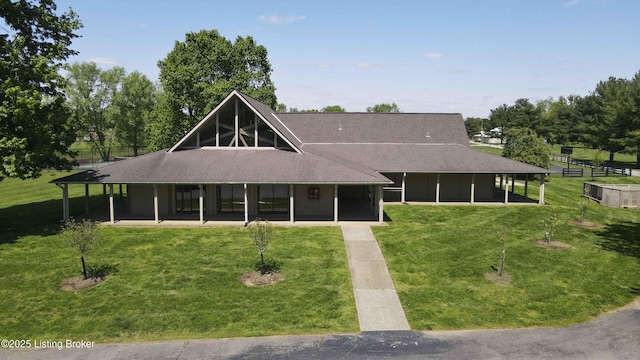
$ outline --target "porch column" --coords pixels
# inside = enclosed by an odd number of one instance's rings
[[[218,191],[218,185],[213,185],[213,190],[212,197],[213,201],[212,204],[213,208],[212,211],[213,215],[217,215],[218,213],[218,194],[217,189]]]
[[[502,190],[503,186],[503,176],[505,175],[501,174],[500,175],[500,190]]]
[[[470,203],[473,204],[474,204],[475,200],[475,174],[472,174],[471,181],[471,190]]]
[[[509,195],[508,186],[508,179],[506,173],[504,176],[506,181],[506,185],[504,191],[504,203],[505,205],[508,204],[508,193]],[[502,183],[502,179],[503,175],[501,175],[501,185]]]
[[[295,221],[294,200],[294,185],[289,185],[289,204],[290,222],[293,224]]]
[[[381,185],[377,186],[378,200],[378,222],[382,223],[383,221],[384,223],[384,205],[383,192],[383,188]]]
[[[338,185],[334,185],[334,222],[338,223],[338,208],[339,204],[338,193]]]
[[[440,200],[440,174],[437,174],[436,191],[436,196],[435,200],[436,204],[439,204]]]
[[[545,178],[545,174],[541,174],[540,186],[539,195],[539,203],[540,205],[544,204],[544,196]]]
[[[529,175],[527,173],[525,176],[525,180],[524,195],[526,199],[528,196],[528,179]]]
[[[204,222],[204,204],[203,189],[203,185],[199,184],[198,186],[199,190],[199,207],[200,223],[203,224]]]
[[[114,199],[113,184],[109,184],[109,205],[110,221],[113,225],[115,223],[114,204]]]
[[[401,198],[401,203],[405,204],[406,202],[406,173],[407,172],[403,173],[402,181]]]
[[[88,215],[90,210],[89,191],[89,184],[85,184],[85,214]]]
[[[511,180],[511,191],[514,195],[515,193],[515,177],[513,174]]]
[[[69,218],[69,207],[68,188],[68,184],[64,184],[62,188],[63,202],[63,221],[67,221]]]
[[[248,224],[249,220],[248,216],[248,200],[247,187],[247,183],[243,184],[244,192],[244,218],[245,224]]]
[[[154,219],[156,224],[159,223],[159,215],[158,196],[157,185],[155,184],[153,184],[153,189],[154,193],[153,197],[154,201]]]

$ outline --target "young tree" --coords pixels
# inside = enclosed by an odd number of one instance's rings
[[[161,110],[155,111],[152,121],[165,124],[154,124],[149,127],[154,130],[173,129],[172,133],[151,133],[150,136],[160,138],[151,145],[156,149],[170,146],[199,121],[227,96],[234,88],[274,108],[277,104],[274,85],[270,77],[272,69],[267,57],[267,51],[264,46],[256,44],[251,36],[237,38],[233,43],[222,36],[215,30],[203,30],[196,33],[187,33],[184,42],[176,41],[173,49],[166,58],[157,62],[160,69],[160,83],[165,96],[157,103]]]
[[[543,220],[544,225],[546,229],[546,239],[545,239],[548,243],[552,241],[556,230],[560,222],[557,209],[554,207],[549,207],[546,214]]]
[[[256,219],[255,221],[250,224],[248,228],[250,236],[254,245],[258,249],[260,256],[260,264],[261,274],[264,275],[266,271],[265,270],[264,253],[273,239],[274,235],[273,229],[270,223],[267,221],[262,222],[260,219]]]
[[[586,215],[590,202],[588,199],[582,199],[579,203],[579,207],[581,214],[580,223],[584,223],[586,219]]]
[[[146,76],[136,71],[122,78],[122,85],[120,91],[114,94],[113,104],[115,108],[115,117],[116,137],[120,143],[133,148],[133,156],[138,156],[138,151],[140,147],[144,145],[146,139],[145,130],[155,103],[155,86]]]
[[[507,142],[504,146],[502,156],[543,168],[548,168],[549,162],[549,157],[552,153],[549,145],[541,138],[537,136],[533,130],[524,128],[511,128],[506,135]]]
[[[64,242],[71,247],[79,251],[81,257],[84,279],[88,278],[84,257],[85,253],[91,249],[95,245],[98,240],[98,232],[97,223],[87,219],[77,222],[72,218],[66,222],[62,227],[62,231],[60,235]]]
[[[0,0],[0,15],[5,25],[0,27],[7,34],[0,34],[0,181],[6,177],[24,178],[38,178],[43,168],[70,169],[72,164],[67,158],[74,153],[68,149],[75,140],[76,131],[64,100],[64,79],[58,72],[64,62],[69,57],[77,53],[69,47],[72,41],[77,35],[73,32],[80,28],[81,24],[76,15],[71,9],[67,12],[60,15],[56,14],[56,6],[53,0],[34,1],[30,0],[16,1]]]
[[[382,104],[377,104],[371,107],[367,107],[366,111],[368,112],[381,113],[391,112],[396,113],[401,112],[399,108],[396,103],[380,103]]]
[[[75,63],[67,67],[67,84],[68,103],[72,110],[74,118],[81,126],[79,134],[89,137],[92,148],[99,153],[103,161],[109,161],[114,138],[115,118],[115,109],[112,104],[125,72],[123,67],[116,67],[103,71],[94,63]]]

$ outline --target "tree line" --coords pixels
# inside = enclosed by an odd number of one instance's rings
[[[613,161],[615,153],[623,152],[635,155],[638,167],[640,165],[640,71],[630,79],[611,77],[598,83],[587,96],[571,95],[555,100],[551,98],[532,104],[528,99],[520,98],[512,105],[504,104],[490,111],[488,118],[467,118],[465,124],[469,137],[483,130],[488,133],[493,129],[499,128],[492,135],[503,139],[508,136],[509,130],[517,128],[529,129],[548,143],[565,145],[580,144],[591,148],[609,152],[609,161]]]

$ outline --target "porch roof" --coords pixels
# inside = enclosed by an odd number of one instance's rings
[[[258,184],[321,184],[325,183],[336,184],[377,184],[382,185],[392,183],[389,179],[373,170],[363,166],[356,167],[343,164],[313,153],[299,154],[294,152],[267,148],[248,149],[226,148],[201,148],[171,152],[160,151],[125,160],[95,170],[91,170],[53,180],[52,183],[103,183],[110,184],[126,183],[219,184],[247,183]]]

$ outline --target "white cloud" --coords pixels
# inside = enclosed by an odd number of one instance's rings
[[[91,62],[92,62],[98,65],[108,65],[113,66],[121,64],[117,61],[113,59],[105,57],[90,57],[92,58],[88,58],[84,61]]]
[[[330,64],[326,63],[321,63],[323,64],[319,64],[318,63],[317,68],[321,69],[325,69],[330,67]]]
[[[576,5],[583,1],[584,0],[572,0],[564,4],[565,7],[571,7]]]
[[[366,62],[358,62],[360,63],[356,63],[356,66],[360,68],[367,69],[380,69],[381,67],[381,66],[373,64]]]
[[[267,15],[262,15],[257,19],[259,20],[267,23],[274,24],[279,24],[290,23],[305,20],[306,16],[305,15],[293,16],[288,16],[282,17],[274,15],[266,16]]]
[[[444,54],[437,52],[427,52],[425,55],[426,57],[431,59],[440,58],[444,56]]]

